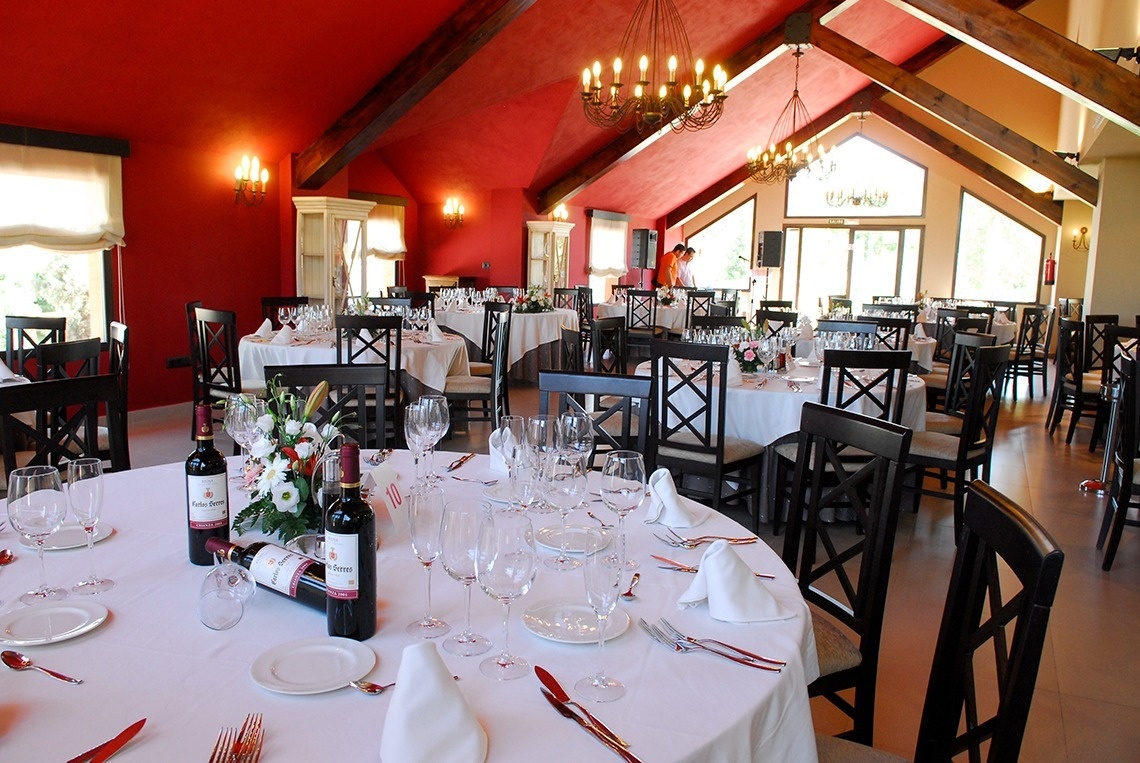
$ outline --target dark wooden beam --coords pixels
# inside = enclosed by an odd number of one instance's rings
[[[1096,179],[993,119],[844,37],[817,24],[812,29],[812,42],[818,48],[869,77],[873,81],[1036,172],[1094,207],[1098,196],[1098,183]]]
[[[991,0],[892,0],[898,7],[995,58],[1062,94],[1075,100],[1134,134],[1140,135],[1140,82],[1134,73],[1036,22]],[[1136,40],[1128,36],[1122,44],[1133,45]]]
[[[370,146],[375,140],[496,35],[532,5],[537,0],[470,0],[461,4],[458,11],[438,28],[311,145],[299,154],[296,164],[296,183],[298,187],[311,190],[320,188]]]
[[[130,156],[130,145],[128,140],[95,136],[5,124],[0,124],[0,142],[9,144],[58,149],[97,154],[117,156],[126,158]]]
[[[1061,225],[1063,207],[1061,203],[1053,200],[1051,194],[1034,193],[1021,183],[963,148],[934,130],[893,107],[878,99],[871,103],[871,111],[886,121],[971,171],[1000,190],[1042,215],[1057,225]]]

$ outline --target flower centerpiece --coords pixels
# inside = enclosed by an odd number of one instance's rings
[[[283,542],[319,528],[321,510],[314,495],[311,482],[314,470],[320,463],[328,443],[340,434],[335,419],[320,430],[310,420],[328,395],[328,384],[322,381],[304,401],[273,379],[267,383],[268,412],[257,420],[258,439],[250,446],[252,462],[244,477],[251,501],[235,518],[234,526],[239,535],[258,526],[267,535],[276,534]]]
[[[518,313],[539,313],[552,311],[554,307],[551,295],[539,286],[532,285],[528,287],[526,292],[516,298],[514,311]]]
[[[743,373],[756,373],[759,369],[763,362],[760,356],[760,347],[761,341],[757,339],[748,339],[736,343],[731,346],[734,355]]]
[[[657,289],[657,295],[659,304],[666,306],[673,304],[676,298],[672,287],[666,286],[662,286]]]

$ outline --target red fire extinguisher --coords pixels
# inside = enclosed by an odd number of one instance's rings
[[[1044,263],[1044,285],[1054,285],[1056,276],[1056,261],[1051,253],[1050,253]]]

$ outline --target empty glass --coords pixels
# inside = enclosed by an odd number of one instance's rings
[[[484,592],[503,605],[503,641],[500,653],[481,662],[480,669],[486,676],[498,680],[516,679],[529,674],[531,665],[525,660],[509,653],[509,620],[511,603],[528,593],[537,571],[537,556],[534,545],[533,529],[529,517],[519,512],[487,511],[483,516],[476,551],[476,578]]]
[[[68,496],[72,511],[85,530],[91,572],[87,578],[72,586],[72,591],[79,594],[96,594],[114,587],[114,580],[99,578],[95,570],[93,545],[96,526],[100,518],[103,495],[103,470],[101,458],[79,458],[68,463]]]
[[[618,516],[619,546],[619,556],[625,569],[636,569],[640,566],[637,561],[628,559],[626,537],[624,522],[625,516],[641,505],[645,497],[646,474],[642,455],[634,451],[618,450],[608,453],[603,467],[600,491],[604,504]]]
[[[427,408],[423,403],[418,401],[407,406],[405,410],[404,423],[405,440],[413,456],[414,462],[414,476],[416,484],[425,483],[427,475],[425,453],[430,441],[430,425],[428,421]]]
[[[625,694],[625,687],[621,682],[607,675],[604,667],[600,664],[604,649],[605,635],[609,617],[615,607],[621,586],[624,568],[618,555],[600,550],[587,556],[584,571],[584,577],[587,599],[597,617],[599,668],[595,673],[580,680],[575,685],[575,691],[585,699],[596,702],[606,702],[616,700]],[[600,528],[591,528],[587,548],[601,548],[608,540]]]
[[[447,400],[443,395],[424,395],[419,398],[419,403],[425,407],[426,424],[428,428],[428,464],[426,478],[430,483],[439,483],[444,478],[435,471],[435,462],[434,458],[436,446],[446,433],[449,427],[449,410]]]
[[[13,470],[9,477],[7,500],[7,513],[14,529],[26,538],[36,544],[41,570],[41,582],[38,588],[20,595],[20,601],[27,605],[66,598],[68,594],[66,589],[48,586],[44,561],[44,541],[62,525],[67,509],[67,500],[63,491],[59,470],[53,466],[30,466]]]
[[[558,510],[561,520],[559,550],[558,556],[545,558],[544,563],[549,568],[561,571],[573,570],[581,566],[581,561],[567,555],[568,520],[570,513],[581,504],[587,493],[588,455],[572,450],[560,450],[547,458],[544,473],[544,495],[546,502]]]
[[[556,450],[556,417],[551,415],[535,415],[527,418],[525,423],[524,440],[528,457],[536,466],[541,474],[546,458]],[[531,507],[539,514],[551,513],[554,509],[539,498]]]
[[[490,648],[490,641],[485,636],[471,632],[471,586],[476,581],[475,558],[481,524],[486,507],[473,502],[456,500],[448,502],[445,508],[442,526],[440,558],[447,574],[464,586],[465,615],[463,632],[448,637],[443,643],[444,650],[458,656],[472,656],[484,653]]]
[[[412,490],[408,497],[408,512],[412,550],[425,570],[425,610],[422,618],[406,626],[406,632],[414,637],[428,639],[438,637],[450,632],[450,625],[431,615],[431,568],[441,549],[441,531],[444,512],[444,494],[440,487],[421,486]]]
[[[239,622],[243,615],[245,606],[256,592],[256,583],[249,571],[225,557],[222,553],[215,553],[215,567],[205,577],[201,586],[197,611],[200,621],[212,630],[223,630],[231,628]]]
[[[231,481],[244,483],[246,470],[248,466],[248,449],[257,434],[256,423],[259,414],[255,405],[256,398],[252,395],[247,393],[230,394],[226,400],[223,424],[224,431],[240,446],[243,458],[243,470],[231,477]]]

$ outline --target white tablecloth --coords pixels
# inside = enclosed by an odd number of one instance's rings
[[[675,305],[665,306],[659,305],[656,314],[656,325],[669,331],[680,332],[685,328],[686,308],[682,305]],[[618,317],[626,317],[627,307],[625,303],[614,304],[610,303],[602,303],[595,306],[595,316],[599,318]]]
[[[181,463],[107,475],[104,516],[115,532],[95,547],[99,574],[116,580],[116,588],[92,598],[112,612],[106,624],[70,641],[19,649],[43,665],[85,680],[73,687],[34,672],[0,671],[0,691],[9,710],[0,732],[0,750],[5,761],[62,761],[107,739],[140,717],[149,719],[143,731],[114,758],[121,762],[207,760],[221,726],[238,726],[248,712],[264,714],[264,761],[376,761],[390,694],[372,698],[347,687],[323,694],[291,697],[261,689],[249,676],[254,658],[276,645],[327,634],[324,615],[266,591],[259,591],[234,629],[214,632],[199,624],[194,608],[206,568],[190,566],[186,558],[184,479]],[[704,608],[679,611],[675,603],[693,577],[657,568],[648,554],[657,552],[695,565],[702,552],[671,549],[653,538],[642,507],[628,518],[631,556],[643,562],[637,600],[618,605],[633,621],[629,630],[606,644],[605,665],[629,687],[623,699],[589,708],[630,742],[632,752],[652,763],[724,761],[814,761],[815,749],[806,685],[819,673],[809,616],[790,573],[763,542],[735,549],[753,568],[778,574],[768,588],[801,615],[786,621],[735,625],[713,621]],[[489,735],[489,763],[609,760],[612,753],[546,705],[535,676],[499,683],[481,676],[477,658],[458,658],[441,650],[442,658]],[[369,680],[395,681],[402,649],[412,641],[403,628],[423,613],[423,572],[406,539],[384,528],[377,566],[380,629],[365,643],[379,658]],[[511,609],[511,651],[550,670],[568,688],[599,665],[596,647],[542,640],[522,627],[520,613],[550,598],[585,600],[581,572],[556,573],[541,566],[532,591]],[[651,641],[635,624],[638,616],[653,621],[663,615],[681,629],[789,660],[782,674],[761,673],[706,654],[676,654]],[[35,554],[18,546],[10,528],[0,534],[0,545],[17,549],[18,559],[0,574],[2,610],[12,610],[15,597],[39,581]],[[462,587],[437,568],[433,572],[433,613],[459,628],[462,623]],[[87,550],[48,552],[47,573],[52,583],[71,583],[88,573]],[[500,646],[501,608],[476,588],[473,593],[473,627]],[[448,499],[479,500],[481,486],[446,479]],[[702,533],[744,534],[741,527],[718,513],[699,528]],[[465,477],[494,477],[483,455],[461,468]],[[412,468],[406,451],[391,460],[405,485]],[[535,526],[557,523],[555,515],[538,517]],[[591,522],[581,511],[571,521]]]
[[[995,320],[992,326],[991,332],[996,336],[995,344],[1013,344],[1017,341],[1018,324],[1011,321],[1007,323],[999,323]]]
[[[331,337],[313,340],[302,340],[289,344],[273,344],[269,341],[251,335],[242,338],[239,343],[239,359],[243,381],[248,386],[264,384],[264,368],[268,365],[336,364],[336,349]],[[445,335],[444,341],[438,344],[405,340],[401,344],[401,366],[406,375],[415,380],[425,388],[438,392],[443,390],[447,376],[467,375],[469,371],[466,343],[459,338]]]
[[[508,354],[508,366],[514,366],[529,352],[543,345],[561,341],[560,329],[562,325],[577,331],[579,325],[577,312],[569,309],[555,309],[545,313],[512,313]],[[449,310],[445,311],[439,310],[436,315],[437,322],[460,333],[477,347],[482,346],[483,310],[468,312]]]

